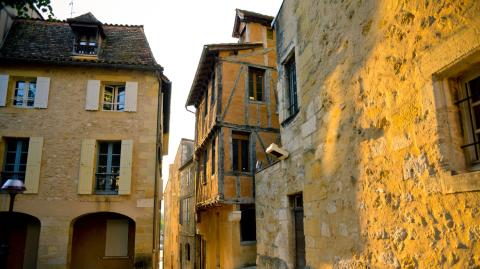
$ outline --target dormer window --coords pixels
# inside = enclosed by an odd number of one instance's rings
[[[80,16],[71,19],[67,19],[74,34],[73,51],[73,56],[98,56],[100,50],[102,38],[105,38],[101,22],[96,19],[91,13],[87,13]]]
[[[78,30],[78,32],[75,39],[74,48],[74,54],[89,55],[97,55],[98,53],[98,35],[96,29],[90,29],[86,30],[82,29],[83,30]]]

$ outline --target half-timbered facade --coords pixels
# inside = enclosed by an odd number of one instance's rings
[[[265,153],[266,147],[278,140],[279,127],[275,89],[277,77],[274,33],[271,27],[272,17],[237,9],[234,27],[233,36],[239,39],[239,43],[205,45],[186,105],[196,107],[195,148],[195,159],[197,163],[196,181],[197,241],[196,247],[202,268],[239,268],[255,264],[256,252],[254,173],[257,167],[265,166],[274,161]]]

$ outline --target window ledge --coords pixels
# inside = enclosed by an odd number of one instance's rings
[[[130,256],[103,256],[102,259],[105,260],[125,260],[130,259]]]
[[[251,246],[256,245],[257,241],[241,241],[240,244],[242,246]]]
[[[249,99],[248,102],[252,104],[264,104],[262,105],[266,104],[266,101],[262,101],[254,100]]]
[[[471,172],[466,172],[454,175],[445,175],[441,177],[442,191],[445,194],[461,193],[464,192],[480,191],[480,171],[473,171]]]
[[[281,124],[281,126],[285,128],[285,127],[289,125],[289,123],[290,123],[297,117],[298,113],[299,115],[300,107],[296,112],[285,119]]]

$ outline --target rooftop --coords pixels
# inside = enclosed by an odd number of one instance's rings
[[[232,50],[242,50],[255,48],[264,46],[262,43],[221,43],[217,44],[209,44],[204,46],[202,53],[195,75],[189,94],[187,99],[186,106],[198,106],[200,100],[204,92],[206,91],[208,82],[213,71],[216,56],[217,56],[219,51]]]
[[[15,20],[0,50],[0,59],[5,63],[17,63],[21,62],[69,65],[77,65],[120,68],[125,69],[164,70],[155,60],[147,40],[142,26],[128,25],[103,24],[90,13],[85,14],[65,21],[54,20],[20,19]],[[96,25],[101,27],[103,40],[99,48],[98,57],[86,60],[72,57],[73,43],[75,36],[70,23]]]
[[[232,36],[236,38],[239,38],[241,34],[240,31],[240,23],[243,22],[252,22],[261,24],[270,27],[274,17],[246,10],[236,9],[236,13],[233,31]]]

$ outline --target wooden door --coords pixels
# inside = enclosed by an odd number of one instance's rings
[[[118,214],[102,213],[97,213],[82,217],[75,222],[73,231],[71,269],[83,269],[87,268],[92,269],[130,269],[134,267],[133,261],[134,249],[134,224],[132,220],[129,220],[128,235],[128,254],[124,256],[105,256],[110,251],[106,251],[107,245],[107,220],[124,219],[127,218]]]
[[[303,203],[303,199],[302,195],[296,195],[294,198],[294,218],[295,240],[295,263],[297,269],[301,269],[305,268],[306,264],[305,253],[305,244],[304,225],[303,221],[304,217]]]

